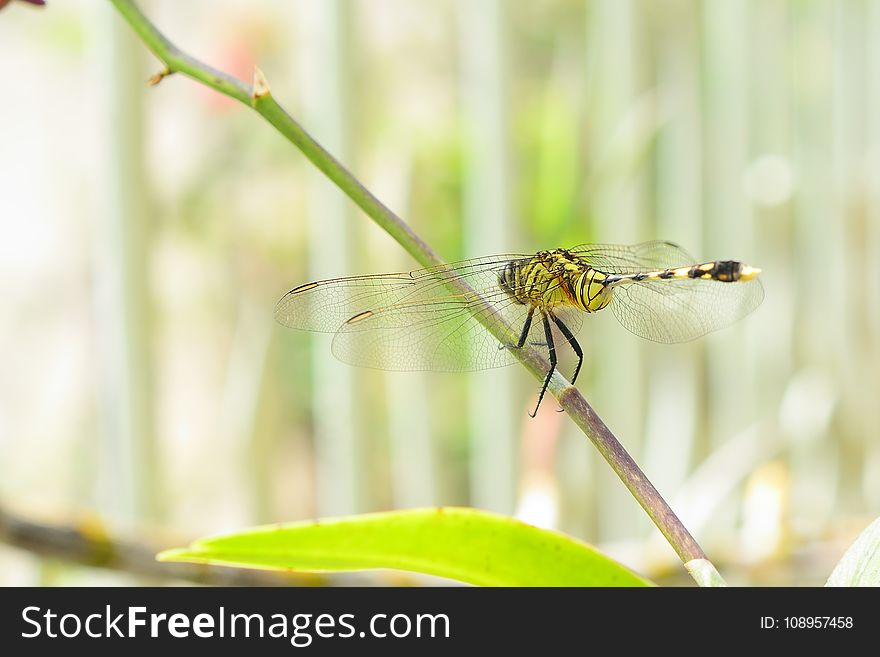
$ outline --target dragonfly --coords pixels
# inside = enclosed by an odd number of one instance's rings
[[[575,383],[584,361],[584,351],[576,337],[584,316],[609,308],[621,325],[637,336],[660,343],[685,342],[730,325],[755,309],[765,297],[757,268],[735,260],[697,261],[678,245],[667,241],[651,241],[633,245],[585,244],[568,249],[554,248],[531,254],[505,254],[471,259],[405,272],[355,276],[308,282],[287,292],[276,305],[275,317],[282,325],[299,330],[333,333],[332,352],[340,361],[357,366],[396,371],[473,371],[509,365],[517,360],[515,352],[527,346],[541,350],[549,363],[532,417],[536,415],[558,364],[557,345],[568,345],[578,360],[570,383]]]

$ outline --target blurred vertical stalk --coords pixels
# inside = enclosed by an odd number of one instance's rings
[[[115,521],[128,522],[156,518],[159,514],[157,449],[154,432],[147,259],[150,245],[147,184],[145,179],[143,101],[145,75],[142,44],[112,8],[103,4],[96,8],[95,30],[93,34],[95,82],[103,114],[99,118],[102,132],[98,150],[98,166],[95,188],[99,190],[95,224],[95,270],[97,341],[100,374],[99,409],[102,428],[98,461],[98,507]]]
[[[433,427],[430,414],[432,397],[427,372],[390,372],[385,372],[388,433],[390,451],[392,500],[395,508],[425,507],[437,504],[437,478],[435,474],[433,448]],[[376,174],[383,179],[375,183],[384,190],[383,196],[390,206],[398,208],[403,217],[411,215],[409,191],[412,187],[413,153],[408,144],[389,144],[388,148],[394,148],[393,155],[385,159]],[[369,252],[377,254],[384,271],[412,269],[412,259],[381,233],[381,239]]]
[[[745,350],[754,358],[753,381],[760,393],[748,401],[750,417],[767,419],[725,438],[728,442],[712,452],[697,472],[710,473],[712,464],[728,454],[722,473],[712,478],[714,490],[721,494],[727,481],[728,493],[716,496],[716,504],[727,512],[724,517],[730,524],[735,509],[744,559],[757,560],[780,549],[779,539],[785,531],[781,524],[788,510],[786,469],[762,463],[776,457],[796,429],[783,409],[793,405],[779,400],[793,399],[809,380],[794,371],[795,287],[799,275],[793,242],[793,197],[792,113],[789,101],[791,86],[779,82],[791,79],[792,41],[788,23],[796,9],[791,3],[752,3],[747,19],[746,72],[749,120],[748,130],[750,151],[746,169],[738,178],[752,213],[754,243],[732,256],[750,260],[763,269],[768,298],[756,314],[744,321],[743,329],[750,343]],[[805,422],[818,435],[821,422],[815,414]],[[728,496],[741,500],[740,509],[726,501]],[[711,488],[702,501],[713,499]],[[706,519],[718,511],[707,508]],[[698,473],[690,481],[697,482]]]
[[[426,374],[422,372],[387,372],[386,377],[388,412],[388,429],[391,454],[392,480],[392,497],[395,508],[425,507],[437,504],[437,484],[434,472],[434,461],[432,449],[432,435],[429,409],[430,391]]]
[[[354,375],[352,369],[329,356],[326,348],[313,349],[313,394],[312,411],[316,468],[316,514],[322,516],[349,514],[364,510],[362,475],[365,468],[359,443],[353,396]],[[304,81],[304,118],[322,144],[344,162],[352,161],[349,118],[351,78],[351,34],[352,0],[328,0],[323,2],[302,4],[301,13],[310,28],[302,33],[307,39],[302,73]],[[308,170],[309,279],[316,280],[345,274],[352,256],[350,204],[339,191],[316,170]]]
[[[703,87],[705,114],[703,123],[705,174],[703,179],[705,226],[701,259],[727,258],[754,262],[752,209],[743,190],[743,179],[750,156],[749,107],[750,96],[748,59],[743,56],[750,48],[753,36],[749,28],[752,6],[748,0],[705,3],[703,14]],[[755,364],[744,360],[743,355],[755,350],[747,347],[749,323],[742,321],[718,334],[705,337],[707,354],[705,386],[708,424],[703,448],[713,451],[741,432],[755,413]],[[715,527],[733,532],[738,510],[732,504],[717,510]]]
[[[835,257],[834,230],[831,225],[840,220],[834,200],[834,179],[829,155],[832,151],[831,118],[833,73],[831,52],[834,19],[833,4],[819,2],[798,3],[797,10],[792,12],[791,39],[793,68],[791,102],[793,121],[793,158],[798,164],[798,192],[795,198],[796,291],[795,330],[796,360],[813,370],[832,389],[836,389],[833,371],[833,360],[841,346],[836,344],[843,319],[840,313],[840,294],[823,294],[820,304],[816,304],[816,264],[829,271],[840,271]],[[792,512],[795,530],[808,533],[824,528],[836,504],[838,450],[823,434],[823,442],[811,443],[803,438],[791,447]]]
[[[591,188],[592,196],[588,201],[593,219],[591,241],[625,243],[641,241],[644,235],[640,219],[645,213],[644,176],[632,166],[639,136],[651,131],[641,123],[653,120],[653,115],[642,110],[639,101],[639,63],[634,56],[639,52],[639,7],[633,0],[598,0],[590,4],[586,15],[588,91],[585,122],[589,133],[590,156],[593,163],[592,177],[602,182]],[[593,381],[590,399],[597,412],[617,435],[627,436],[627,449],[637,455],[645,417],[642,378],[643,346],[636,338],[621,334],[620,327],[598,317],[588,327],[590,334],[584,345],[586,368]],[[619,482],[600,459],[595,459],[593,474],[597,489],[597,525],[595,540],[608,541],[630,537],[641,520],[625,495],[619,495]]]
[[[746,193],[754,213],[756,240],[754,247],[756,266],[763,268],[768,298],[748,325],[757,335],[756,356],[758,361],[756,377],[764,390],[757,401],[756,416],[769,416],[777,411],[778,403],[793,375],[794,361],[793,338],[794,324],[795,282],[798,272],[792,241],[794,177],[794,163],[792,155],[792,114],[789,104],[790,87],[779,82],[791,78],[792,41],[788,25],[793,8],[785,3],[759,3],[754,6],[749,26],[751,43],[748,49],[750,60],[750,114],[753,118],[749,127],[754,152],[744,179]]]
[[[862,298],[866,313],[864,329],[867,339],[870,365],[863,368],[869,378],[862,393],[868,396],[880,389],[880,340],[876,340],[880,332],[880,278],[876,274],[876,263],[880,262],[880,96],[880,3],[874,2],[867,5],[865,41],[866,45],[866,141],[867,155],[865,163],[866,204],[864,221],[866,227],[864,253],[865,261],[875,274],[867,277]],[[880,407],[873,398],[860,413],[867,420],[864,435],[867,452],[863,468],[865,499],[868,508],[880,508],[880,441],[872,438],[880,434]]]
[[[509,6],[501,0],[459,0],[458,7],[460,26],[460,66],[462,106],[466,152],[463,226],[465,250],[471,256],[505,252],[509,247],[507,236],[515,225],[510,202],[510,170],[507,146],[509,140],[506,86],[506,14]],[[516,429],[512,418],[520,416],[512,403],[511,379],[508,372],[502,369],[483,372],[469,378],[469,405],[468,420],[471,443],[470,474],[471,502],[474,506],[510,514],[514,509],[516,485]]]
[[[657,12],[655,26],[658,51],[655,62],[660,114],[669,119],[658,136],[655,169],[656,236],[681,243],[691,252],[700,244],[702,233],[702,166],[700,131],[702,120],[700,97],[699,25],[691,2],[674,2],[665,4],[666,12]],[[648,397],[643,464],[659,488],[670,493],[677,491],[686,479],[693,464],[695,436],[700,427],[701,349],[699,343],[680,346],[650,349],[648,361]],[[666,385],[674,380],[675,386]]]
[[[865,243],[857,237],[862,231],[858,222],[865,212],[864,197],[865,187],[861,173],[865,158],[866,51],[865,4],[861,2],[839,2],[834,5],[833,56],[834,67],[831,118],[833,189],[834,220],[827,222],[828,232],[826,266],[832,271],[848,271],[856,274],[857,281],[877,277],[876,260],[866,260],[866,253],[858,246]],[[864,306],[860,285],[846,285],[833,297],[838,336],[824,347],[834,350],[835,374],[840,390],[840,412],[836,422],[841,461],[840,473],[859,473],[865,457],[865,426],[860,409],[870,408],[877,395],[877,388],[870,388],[863,357],[877,337],[874,333],[862,345]],[[862,483],[859,478],[846,476],[840,480],[837,510],[861,511]],[[878,296],[870,300],[876,305]]]
[[[246,521],[264,523],[277,518],[273,503],[273,477],[276,471],[274,465],[277,461],[277,443],[271,431],[259,432],[257,424],[262,399],[273,325],[266,309],[271,302],[242,285],[235,326],[228,357],[217,433],[218,447],[226,448],[239,456],[234,462],[247,468],[238,467],[231,470],[229,479],[223,478],[222,487],[237,499],[246,498],[248,503]]]
[[[750,3],[746,0],[729,0],[704,4],[703,27],[705,117],[704,123],[705,155],[704,201],[705,229],[701,259],[728,258],[754,262],[752,210],[743,191],[743,178],[749,158],[749,70],[743,53],[748,52],[752,36],[749,29]],[[709,447],[714,448],[742,429],[747,418],[753,418],[754,400],[750,392],[756,390],[752,363],[744,363],[747,324],[739,323],[718,335],[708,336],[708,401],[711,424],[708,431]],[[733,377],[737,381],[736,394],[731,394],[730,382]]]

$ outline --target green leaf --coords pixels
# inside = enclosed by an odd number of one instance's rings
[[[652,584],[592,547],[560,533],[538,528],[511,518],[469,508],[432,508],[370,514],[306,522],[258,527],[227,535],[198,540],[187,549],[168,550],[158,555],[158,560],[221,564],[257,568],[305,571],[343,571],[389,568],[441,576],[477,585],[496,586],[647,586]]]
[[[834,569],[827,581],[825,586],[844,586],[848,587],[865,586],[880,586],[880,517],[866,528],[849,548]]]

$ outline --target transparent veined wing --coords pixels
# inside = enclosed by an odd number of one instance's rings
[[[628,274],[693,265],[697,262],[685,249],[671,242],[658,240],[645,242],[633,245],[605,244],[585,244],[572,248],[571,252],[585,259],[592,266],[603,273],[620,274]]]
[[[636,282],[619,286],[613,292],[610,307],[621,325],[636,335],[656,342],[671,343],[689,341],[711,332],[728,326],[752,312],[763,301],[764,293],[760,280],[728,282],[700,279],[672,279],[666,280]]]
[[[501,331],[509,343],[515,343],[525,324],[529,308],[514,301],[499,285],[499,273],[511,261],[527,261],[533,256],[501,255],[447,264],[410,272],[341,278],[307,284],[293,289],[278,302],[275,315],[279,322],[292,328],[334,333],[333,354],[344,362],[355,365],[390,370],[464,371],[493,368],[513,363],[515,358],[490,331],[489,326]],[[545,346],[542,322],[536,317],[526,340],[534,346]],[[573,332],[581,326],[581,315],[573,309],[561,308],[559,314]]]
[[[676,278],[664,280],[649,280],[620,284],[614,288],[610,307],[621,325],[636,335],[653,341],[665,343],[685,342],[730,325],[754,310],[763,300],[764,292],[761,282],[756,278],[746,281],[725,282],[704,279]],[[621,245],[584,245],[574,251],[601,272],[611,274],[628,274],[690,266],[699,262],[680,247],[670,242],[656,241],[629,246]]]
[[[276,305],[275,316],[279,323],[294,329],[335,333],[344,322],[361,312],[406,302],[417,301],[427,296],[438,301],[455,292],[446,287],[457,280],[472,282],[474,291],[487,287],[486,281],[497,281],[496,271],[507,263],[529,258],[521,255],[499,255],[440,265],[433,267],[404,272],[346,277],[313,282],[296,287],[283,296]]]

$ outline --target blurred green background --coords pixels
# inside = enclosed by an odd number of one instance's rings
[[[580,335],[587,357],[580,388],[732,584],[821,584],[849,543],[880,511],[880,3],[866,1],[648,0],[545,1],[267,0],[143,0],[142,9],[183,50],[249,81],[258,62],[280,102],[446,259],[596,242],[676,241],[701,259],[739,259],[761,268],[767,297],[759,310],[734,327],[685,345],[658,345],[637,339],[604,313],[588,318]],[[106,1],[56,2],[41,10],[14,1],[0,13],[0,463],[0,504],[24,514],[70,523],[93,512],[111,532],[133,537],[161,533],[167,544],[259,523],[428,505],[471,505],[505,513],[585,539],[659,582],[681,582],[675,555],[589,442],[549,401],[529,420],[539,385],[520,367],[470,374],[388,373],[350,368],[332,358],[329,338],[286,330],[273,322],[273,304],[287,289],[311,279],[412,268],[413,261],[272,129],[248,109],[177,75],[150,89],[144,81],[161,68]],[[24,551],[0,546],[0,583],[132,583],[128,575],[48,564]]]

